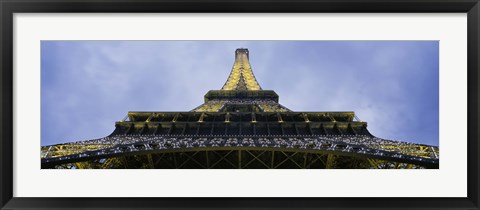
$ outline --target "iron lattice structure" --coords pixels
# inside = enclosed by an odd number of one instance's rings
[[[188,112],[131,112],[122,120],[115,123],[115,129],[112,134],[103,138],[41,147],[41,168],[101,168],[139,168],[204,169],[221,168],[225,169],[236,168],[240,169],[309,168],[439,168],[439,147],[378,138],[372,135],[367,129],[367,123],[358,120],[353,112],[294,112],[278,103],[278,94],[271,90],[262,90],[253,73],[249,63],[249,51],[245,49],[237,49],[235,53],[235,61],[229,77],[221,90],[211,90],[205,96],[205,103]]]

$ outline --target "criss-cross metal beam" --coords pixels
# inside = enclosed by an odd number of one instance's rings
[[[192,161],[196,163],[198,165],[205,169],[207,169],[207,167],[203,164],[198,161],[194,158],[192,158],[200,152],[198,151],[196,152],[194,152],[191,156],[187,153],[189,152],[181,153],[184,154],[186,157],[187,155],[187,160],[186,160],[181,164],[177,167],[180,168],[181,168],[187,163],[189,162],[187,161]]]
[[[324,166],[325,165],[326,165],[324,160],[323,159],[324,157],[322,155],[316,154],[311,155],[316,157],[312,160],[310,162],[305,168],[311,168],[312,165],[318,161],[322,162]]]
[[[248,163],[243,166],[243,168],[245,168],[249,165],[256,160],[257,160],[267,168],[270,168],[266,163],[257,157],[259,157],[267,151],[263,151],[259,153],[261,154],[255,155],[248,150],[245,151],[249,154],[254,158],[248,162]]]
[[[215,151],[211,151],[214,153],[218,155],[219,157],[220,155],[220,159],[215,162],[215,163],[210,166],[210,168],[212,168],[223,160],[224,160],[230,164],[234,167],[235,167],[237,166],[226,159],[227,156],[233,152],[233,150],[232,150],[230,151],[226,154],[222,156],[222,155],[219,154]]]
[[[287,155],[285,152],[281,151],[280,151],[282,154],[286,156],[287,157],[273,168],[277,168],[284,163],[289,160],[293,162],[295,164],[300,168],[302,168],[300,164],[299,166],[298,162],[297,164],[296,161],[292,160],[292,156],[293,157],[299,152],[295,152],[291,155]]]
[[[166,159],[170,153],[162,153],[162,155],[161,153],[157,159],[156,157],[155,165],[157,166],[162,163],[168,165],[169,167],[167,168],[175,168],[175,165],[172,164],[172,161]],[[164,165],[160,165],[159,168],[163,168],[162,166]]]

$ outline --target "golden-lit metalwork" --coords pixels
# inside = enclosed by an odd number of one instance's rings
[[[251,169],[261,168],[266,169],[289,168],[325,168],[410,169],[439,168],[439,147],[385,139],[373,136],[367,129],[367,123],[359,120],[353,112],[294,112],[280,104],[278,95],[273,90],[262,90],[254,76],[249,63],[249,53],[247,49],[237,49],[235,53],[235,61],[229,77],[221,90],[211,90],[205,95],[203,104],[188,112],[129,112],[125,118],[115,123],[115,130],[107,137],[85,141],[81,141],[41,147],[42,168],[77,169],[141,168],[146,169],[159,168],[188,169],[201,168],[205,169],[224,168]]]
[[[236,52],[235,61],[230,75],[225,84],[222,88],[222,90],[261,90],[260,86],[256,80],[251,68],[249,61],[249,57],[248,53],[249,53],[247,49],[237,49]]]
[[[93,151],[101,149],[108,148],[115,145],[111,144],[99,144],[95,143],[91,144],[87,143],[74,142],[74,143],[59,144],[50,146],[42,147],[41,150],[41,158],[49,158],[60,157],[69,155],[76,154],[88,151]]]
[[[201,105],[193,110],[191,111],[198,112],[217,112],[221,110],[225,104],[226,103],[225,101],[217,100],[211,100],[213,101],[209,101]]]

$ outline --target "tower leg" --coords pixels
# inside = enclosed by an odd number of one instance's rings
[[[328,169],[333,169],[335,166],[335,159],[334,155],[330,154],[328,154],[327,157],[327,159],[325,168]]]

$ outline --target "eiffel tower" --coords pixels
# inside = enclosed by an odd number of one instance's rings
[[[221,90],[211,90],[206,93],[203,104],[188,112],[131,112],[122,120],[115,123],[115,130],[109,136],[97,139],[60,144],[41,147],[41,168],[46,169],[50,168],[61,169],[135,169],[139,168],[166,169],[328,169],[334,168],[347,169],[365,168],[370,169],[396,169],[439,168],[439,148],[434,146],[383,139],[373,136],[367,129],[367,123],[359,120],[353,112],[295,112],[279,104],[279,96],[272,90],[263,90],[257,81],[250,66],[248,49],[236,49],[235,60],[230,75]]]

